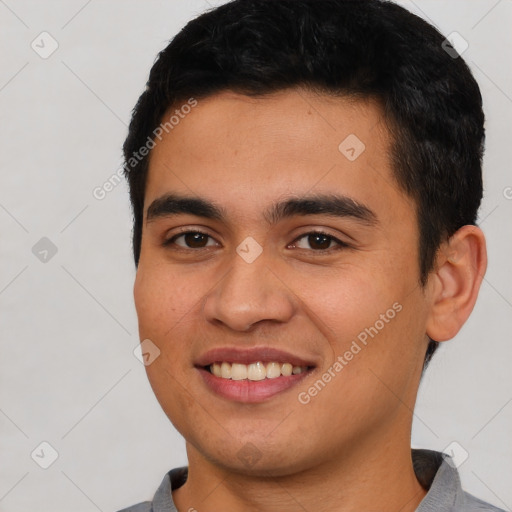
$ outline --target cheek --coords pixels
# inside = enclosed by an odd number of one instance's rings
[[[357,400],[357,396],[351,395],[375,396],[373,402],[377,404],[386,402],[379,393],[389,394],[389,390],[379,382],[379,378],[383,379],[391,389],[404,389],[422,361],[424,351],[422,329],[425,313],[425,306],[418,288],[411,294],[411,289],[415,282],[415,276],[392,269],[390,264],[390,271],[385,273],[381,267],[373,269],[369,266],[348,269],[332,274],[328,279],[314,278],[303,276],[296,291],[304,306],[304,311],[323,336],[319,338],[326,355],[325,367],[330,367],[338,361],[338,368],[342,368],[331,389],[333,393],[343,391],[346,401]]]
[[[153,362],[145,367],[148,379],[153,391],[163,410],[179,430],[188,412],[198,407],[192,396],[186,392],[186,375],[189,368],[189,353],[183,349],[183,330],[187,324],[187,313],[192,309],[195,297],[191,296],[190,290],[191,286],[180,286],[180,281],[167,269],[161,269],[158,265],[150,266],[139,265],[134,285],[134,298],[138,319],[140,340],[148,339],[157,346],[160,352]]]
[[[140,335],[151,338],[151,336],[160,339],[171,331],[179,321],[189,313],[200,298],[194,292],[197,288],[193,281],[187,279],[186,283],[175,274],[167,269],[156,266],[143,268],[139,266],[134,286],[134,298],[139,324]]]
[[[379,320],[381,314],[385,314],[401,296],[400,282],[391,282],[385,277],[380,269],[373,270],[367,266],[350,265],[337,270],[330,269],[327,273],[315,275],[289,276],[288,281],[295,284],[292,289],[303,305],[304,312],[328,341],[342,349],[346,342],[355,338],[359,333]],[[390,315],[396,312],[392,310]]]

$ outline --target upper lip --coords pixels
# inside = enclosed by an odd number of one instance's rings
[[[289,363],[294,366],[309,367],[316,366],[314,362],[282,350],[277,349],[273,347],[265,347],[241,348],[232,346],[230,347],[220,347],[212,349],[201,355],[196,361],[196,365],[201,367],[208,366],[216,362],[224,362],[246,364],[250,364],[255,362],[270,363],[268,362]]]

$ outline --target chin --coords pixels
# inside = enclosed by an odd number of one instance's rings
[[[285,477],[299,473],[310,466],[303,460],[296,460],[292,458],[285,460],[276,454],[271,454],[266,456],[262,456],[258,461],[242,461],[238,459],[232,461],[228,464],[224,458],[221,459],[211,460],[212,463],[226,471],[238,474],[252,477],[269,478]]]
[[[318,464],[318,452],[310,447],[309,454],[304,451],[304,442],[295,443],[290,447],[287,439],[296,438],[292,436],[270,443],[264,436],[245,436],[245,442],[235,440],[241,438],[219,439],[212,444],[213,439],[209,438],[206,446],[204,435],[200,444],[193,443],[196,454],[225,471],[253,477],[284,477],[299,473]],[[223,447],[219,451],[218,447]]]

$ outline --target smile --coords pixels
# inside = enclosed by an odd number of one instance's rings
[[[252,403],[259,403],[267,400],[290,389],[312,373],[317,366],[319,362],[316,358],[304,357],[272,347],[262,347],[242,348],[233,346],[212,349],[198,358],[195,362],[195,367],[198,371],[207,390],[215,396],[223,398],[233,402]]]

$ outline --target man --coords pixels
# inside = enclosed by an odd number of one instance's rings
[[[134,295],[150,383],[165,413],[186,440],[189,465],[167,473],[152,502],[144,502],[125,511],[390,511],[499,510],[463,492],[455,465],[447,455],[427,450],[410,450],[412,416],[421,375],[439,343],[455,336],[473,309],[487,264],[484,235],[475,223],[482,192],[483,115],[479,88],[466,65],[435,28],[397,5],[377,0],[236,0],[208,12],[189,23],[160,54],[135,109],[124,149],[134,217],[133,247],[137,272]]]

